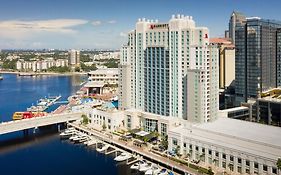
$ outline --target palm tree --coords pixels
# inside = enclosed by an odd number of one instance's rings
[[[200,155],[200,160],[202,160],[203,162],[205,155],[205,153],[204,153]]]
[[[276,161],[276,165],[279,171],[281,170],[281,158],[278,158],[277,163]]]

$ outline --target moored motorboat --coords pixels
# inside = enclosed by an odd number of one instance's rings
[[[103,147],[99,148],[97,148],[97,151],[100,152],[106,151],[109,147],[108,143],[107,145],[106,143]]]
[[[145,172],[145,175],[153,175],[158,174],[161,170],[157,165],[153,164],[151,169],[150,169]]]
[[[95,140],[91,140],[87,142],[87,146],[90,146],[96,144],[98,142]]]
[[[132,157],[132,155],[131,154],[126,152],[122,152],[120,155],[114,158],[115,161],[123,161],[128,159]]]
[[[140,167],[139,170],[139,171],[144,172],[145,172],[152,168],[152,167],[151,163],[149,163],[145,165]]]
[[[146,164],[148,163],[144,160],[140,160],[139,162],[133,164],[130,168],[132,169],[139,170],[140,168],[140,167],[148,165]]]

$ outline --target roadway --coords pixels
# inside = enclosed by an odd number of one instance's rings
[[[15,121],[3,122],[0,125],[0,135],[18,131],[45,126],[61,123],[73,121],[77,120],[81,118],[82,113],[65,113],[61,114],[50,114],[46,116],[42,117],[31,118],[29,119],[24,119]]]

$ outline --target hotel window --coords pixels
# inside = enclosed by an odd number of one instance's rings
[[[254,162],[254,168],[258,169],[259,166],[257,162]]]
[[[266,171],[267,173],[268,169],[267,165],[263,165],[263,171]]]
[[[127,115],[127,128],[131,129],[131,116],[129,115]]]
[[[273,174],[277,174],[277,168],[273,167],[272,168],[272,172]]]

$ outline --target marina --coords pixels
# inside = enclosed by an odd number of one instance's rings
[[[133,168],[131,169],[136,169],[137,164],[135,163],[141,160],[149,161],[149,163],[145,164],[138,169],[141,172],[149,174],[152,171],[146,172],[149,170],[155,170],[159,171],[158,174],[161,174],[161,170],[163,174],[167,174],[172,172],[174,174],[197,174],[199,173],[191,169],[186,166],[179,164],[173,161],[168,158],[162,157],[151,152],[142,149],[138,147],[132,147],[127,145],[113,136],[111,137],[105,134],[92,129],[89,129],[83,126],[73,123],[68,123],[68,127],[74,128],[81,133],[85,133],[90,136],[93,137],[101,143],[100,147],[96,146],[96,151],[106,154],[109,149],[112,148],[116,151],[112,151],[109,153],[115,153],[115,157],[114,160],[118,162],[126,161],[126,164]],[[163,167],[167,170],[159,169],[154,166],[157,165]],[[129,161],[132,157],[134,160]],[[134,164],[134,165],[129,164]]]
[[[31,107],[27,108],[27,111],[34,112],[41,112],[46,110],[51,106],[55,104],[61,97],[61,95],[57,96],[51,96],[39,99],[37,103],[38,104],[34,106],[33,104]]]
[[[129,150],[124,150],[119,148],[114,145],[109,143],[104,140],[99,140],[101,139],[96,136],[98,135],[91,136],[78,128],[74,127],[70,127],[61,133],[60,134],[61,139],[66,139],[65,134],[70,135],[71,132],[72,136],[67,138],[73,143],[77,143],[85,145],[93,148],[93,144],[94,145],[97,152],[107,155],[114,154],[115,156],[114,161],[119,162],[126,162],[126,165],[130,167],[131,171],[138,171],[143,173],[147,175],[177,175],[177,173],[173,172],[171,168],[171,170],[167,169],[160,165],[155,163],[151,159],[150,161],[145,159],[140,155],[136,153],[132,154],[127,151]]]

